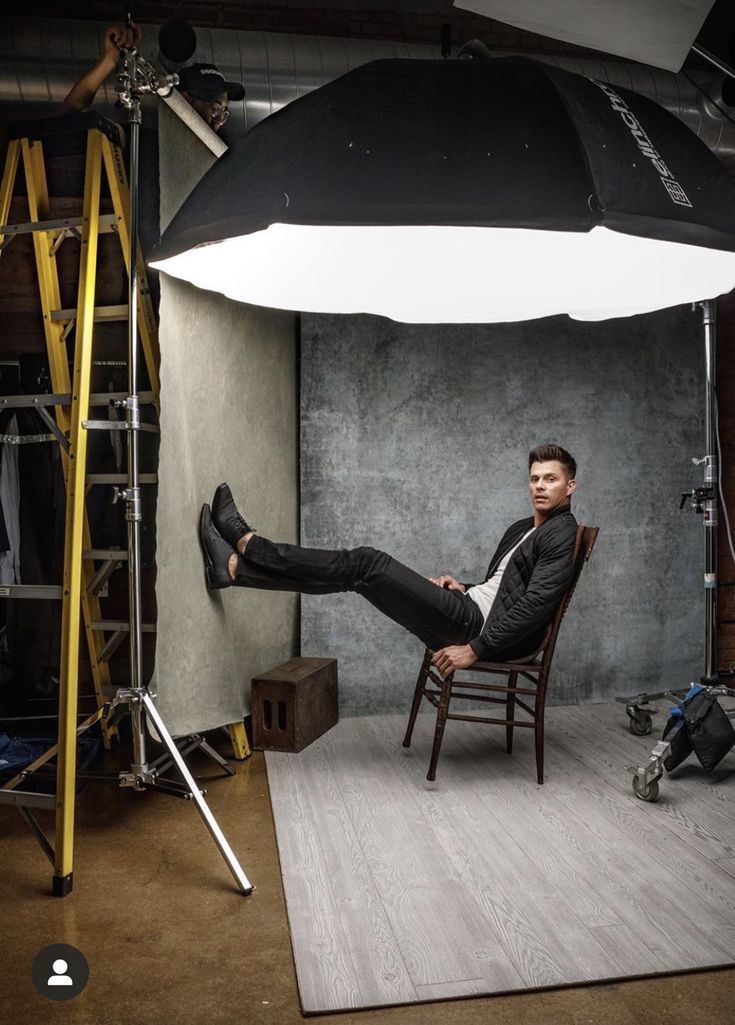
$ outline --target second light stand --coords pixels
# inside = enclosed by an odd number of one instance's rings
[[[680,508],[689,503],[694,511],[703,516],[704,536],[704,670],[699,682],[716,696],[735,695],[734,691],[720,684],[717,672],[717,539],[719,466],[717,436],[716,373],[716,304],[712,299],[701,303],[705,358],[705,453],[703,457],[692,459],[693,464],[703,467],[703,486],[682,493]],[[633,791],[643,801],[656,801],[659,794],[659,784],[672,746],[663,738],[654,747],[645,763],[639,766],[628,765],[626,770],[633,773]],[[643,693],[630,697],[618,697],[618,701],[625,703],[632,733],[641,736],[651,734],[653,726],[650,701],[666,698],[678,702],[686,692],[687,688],[654,693]]]

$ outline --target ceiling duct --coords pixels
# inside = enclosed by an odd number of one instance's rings
[[[201,28],[197,28],[196,60],[215,62],[228,80],[241,81],[246,88],[246,101],[234,104],[227,134],[240,134],[292,100],[369,61],[394,57],[438,59],[439,45],[405,44],[393,41]],[[57,108],[75,81],[96,61],[103,49],[104,22],[49,18],[1,17],[0,22],[0,104],[14,116],[39,116]],[[676,115],[707,144],[730,169],[735,171],[735,125],[683,73],[675,74],[632,62],[526,54],[557,66],[644,94]],[[720,106],[723,76],[715,71],[691,73],[692,77]],[[100,90],[96,107],[112,114],[116,100],[112,75]],[[142,51],[147,57],[155,54],[158,26],[144,25]],[[114,116],[124,121],[124,112],[116,111]],[[495,50],[493,56],[508,55]]]

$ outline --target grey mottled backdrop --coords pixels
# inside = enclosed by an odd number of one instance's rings
[[[526,485],[526,451],[539,441],[563,443],[579,460],[578,487],[573,505],[578,520],[600,526],[601,533],[560,636],[550,697],[555,704],[607,700],[617,693],[685,684],[702,670],[702,524],[691,511],[678,512],[679,492],[702,481],[690,458],[702,454],[703,350],[699,315],[679,308],[650,315],[595,324],[577,323],[561,317],[512,325],[408,326],[369,316],[307,315],[302,318],[301,431],[302,544],[328,547],[370,544],[384,549],[425,575],[447,572],[469,581],[482,579],[495,544],[508,522],[530,513]],[[302,654],[338,657],[342,715],[406,711],[422,651],[420,642],[383,617],[360,597],[351,594],[302,598]]]

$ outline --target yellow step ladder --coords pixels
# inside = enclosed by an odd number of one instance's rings
[[[98,596],[102,584],[127,553],[93,549],[85,506],[86,491],[98,481],[86,477],[87,432],[84,427],[91,403],[105,405],[116,396],[91,394],[92,348],[95,321],[127,319],[127,306],[95,307],[99,234],[111,231],[117,236],[128,275],[130,256],[129,193],[120,145],[119,127],[94,113],[27,122],[12,129],[0,191],[0,253],[18,234],[32,234],[52,389],[52,396],[22,396],[3,401],[3,406],[28,406],[32,403],[60,442],[67,497],[66,501],[59,702],[59,741],[33,768],[57,755],[57,795],[17,792],[14,799],[40,839],[43,834],[28,807],[56,809],[56,844],[41,843],[54,864],[54,892],[62,894],[71,890],[76,759],[80,609],[84,625],[98,709],[84,724],[85,728],[100,719],[112,687],[108,662],[111,653]],[[43,146],[44,139],[74,132],[87,134],[82,208],[80,217],[52,219]],[[151,389],[145,396],[158,411],[158,347],[156,323],[142,257],[138,252],[138,327]],[[62,309],[56,255],[64,239],[76,236],[81,245],[76,308]],[[28,223],[7,224],[18,172],[23,165],[29,213]],[[49,597],[59,588],[40,588],[21,584],[4,589],[6,597]],[[106,178],[114,214],[101,214],[103,174]],[[101,722],[105,746],[110,748],[118,729]],[[0,790],[9,793],[32,771],[30,767]],[[74,330],[74,358],[71,375],[66,340]],[[48,413],[53,402],[55,421]]]

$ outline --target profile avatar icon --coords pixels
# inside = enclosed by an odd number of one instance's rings
[[[31,975],[34,987],[41,996],[51,1001],[66,1002],[75,999],[85,988],[89,979],[89,966],[85,956],[77,947],[66,943],[53,943],[41,949],[34,957],[31,967]]]
[[[64,960],[60,958],[55,960],[52,967],[55,974],[48,978],[47,985],[52,986],[72,986],[73,982],[72,978],[66,974],[68,970],[68,963]]]

